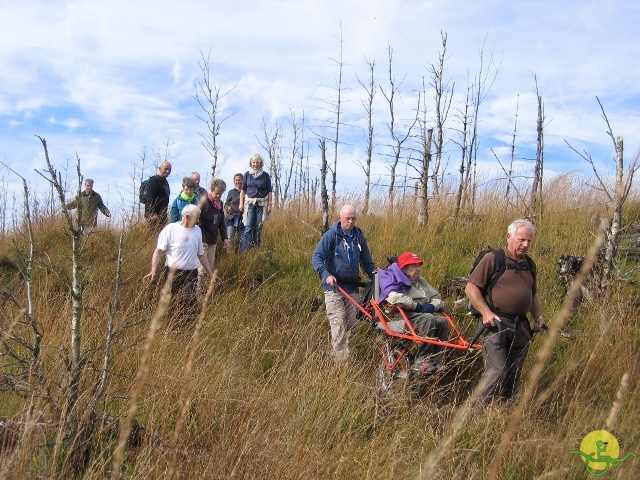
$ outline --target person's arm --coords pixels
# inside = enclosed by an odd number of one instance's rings
[[[406,310],[413,311],[417,310],[418,303],[410,297],[398,291],[390,291],[386,298],[386,301],[391,304],[396,305]]]
[[[229,243],[226,225],[224,215],[221,215],[217,226],[219,234],[223,241],[223,247],[226,249],[230,248],[229,247]]]
[[[77,208],[78,202],[78,200],[77,196],[74,200],[65,205],[65,209],[70,210]]]
[[[483,325],[486,327],[492,327],[496,325],[496,323],[501,321],[498,315],[495,314],[490,308],[484,299],[481,291],[479,287],[471,282],[467,282],[465,289],[465,294],[477,311],[482,315]]]
[[[177,203],[177,197],[173,202],[171,206],[170,213],[170,223],[175,223],[179,221],[180,219],[180,212]]]
[[[99,210],[106,216],[110,218],[111,216],[109,209],[107,208],[102,199],[100,195],[96,193],[96,195],[98,195],[99,204],[98,205]]]
[[[534,331],[539,332],[547,327],[545,320],[542,314],[542,309],[541,302],[539,296],[535,294],[532,300],[532,305],[530,311],[534,319]]]
[[[223,206],[224,213],[228,215],[230,215],[235,212],[233,212],[233,207],[232,203],[233,193],[234,190],[232,190],[227,193],[227,196]]]
[[[337,283],[336,279],[326,267],[326,261],[331,245],[327,233],[325,233],[316,247],[312,256],[312,265],[322,282],[334,287]]]
[[[144,277],[143,276],[143,281],[146,281],[154,279],[157,271],[157,266],[160,260],[162,254],[164,253],[162,249],[156,248],[152,256],[151,265],[151,269],[149,273]]]
[[[246,190],[241,190],[240,193],[240,197],[238,210],[241,212],[245,211],[244,210],[245,191]]]
[[[212,277],[213,273],[210,265],[208,261],[207,255],[203,254],[198,256],[200,262],[203,267],[209,276]]]
[[[364,236],[361,236],[359,240],[361,246],[360,259],[360,263],[363,269],[369,278],[372,279],[377,269],[369,249],[368,244]]]

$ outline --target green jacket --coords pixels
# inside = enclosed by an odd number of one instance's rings
[[[110,216],[110,212],[106,206],[105,206],[101,197],[95,190],[90,197],[84,190],[79,196],[64,207],[68,210],[75,209],[81,204],[82,215],[81,222],[82,226],[86,227],[95,226],[97,223],[97,211],[99,210],[106,216]]]

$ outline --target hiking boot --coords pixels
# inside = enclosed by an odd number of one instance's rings
[[[425,361],[417,361],[414,366],[412,370],[418,373],[425,375],[431,375],[435,373],[439,369],[440,365],[435,363],[431,363],[431,362],[427,360]]]

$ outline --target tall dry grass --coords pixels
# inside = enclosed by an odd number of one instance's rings
[[[320,236],[321,215],[297,202],[265,223],[264,245],[239,257],[222,255],[216,265],[223,282],[215,285],[198,329],[173,330],[161,314],[155,336],[149,332],[160,298],[161,284],[142,284],[141,279],[148,270],[154,241],[140,225],[126,234],[121,307],[115,322],[121,333],[114,342],[110,382],[101,410],[122,422],[96,430],[84,478],[109,477],[121,428],[135,397],[135,419],[145,428],[142,444],[124,449],[120,478],[484,478],[488,476],[522,393],[511,402],[492,405],[481,412],[466,403],[482,371],[479,357],[450,356],[457,370],[441,381],[417,382],[387,398],[375,388],[381,338],[363,325],[352,339],[353,359],[346,365],[334,365],[329,356],[328,326],[323,312],[312,305],[321,292],[309,258]],[[579,305],[568,320],[575,338],[558,337],[535,385],[525,382],[522,391],[533,391],[498,469],[498,478],[586,478],[583,461],[568,452],[577,448],[586,433],[608,426],[620,442],[622,452],[639,450],[640,392],[638,370],[640,296],[630,283],[617,282],[590,303]],[[454,221],[451,196],[434,199],[428,227],[415,229],[416,200],[407,196],[391,209],[383,198],[373,202],[370,215],[357,219],[368,238],[376,264],[385,265],[387,255],[413,249],[426,260],[425,275],[432,284],[449,292],[445,275],[466,275],[479,248],[503,245],[507,223],[521,215],[517,205],[506,204],[501,187],[480,197],[476,214]],[[596,235],[597,220],[606,210],[605,200],[575,177],[558,177],[545,190],[543,211],[531,253],[538,263],[539,290],[549,322],[560,308],[566,291],[555,282],[555,262],[562,253],[585,254]],[[53,415],[46,401],[35,396],[17,397],[5,382],[0,397],[3,417],[21,427],[13,433],[5,431],[0,467],[3,478],[59,478],[69,475],[69,453],[75,441],[65,436],[64,424],[47,424]],[[59,392],[65,368],[63,358],[69,334],[70,301],[62,280],[69,267],[65,234],[60,224],[43,222],[38,228],[38,267],[35,274],[36,312],[45,333],[43,365],[50,392]],[[88,380],[98,367],[113,290],[118,232],[105,230],[88,237],[84,253],[86,290],[83,334]],[[606,474],[612,478],[638,478],[640,463],[631,458]],[[545,339],[541,334],[532,344],[524,377],[532,370]],[[467,335],[475,334],[475,327],[451,301],[449,306]],[[20,296],[25,288],[12,273],[3,276],[3,287]],[[0,260],[15,261],[10,241],[22,245],[20,236],[3,241]],[[640,212],[637,199],[624,211],[628,223],[637,222]],[[15,318],[19,310],[5,301],[5,319]],[[631,261],[619,265],[638,281]],[[6,356],[0,358],[5,374],[14,368]],[[340,200],[359,205],[355,193]]]

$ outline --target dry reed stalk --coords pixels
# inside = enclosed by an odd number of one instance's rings
[[[629,385],[629,374],[625,372],[621,379],[620,386],[616,394],[616,400],[614,400],[610,413],[605,425],[605,429],[610,432],[614,430],[617,420],[622,404],[622,400],[623,396],[627,389]]]
[[[192,379],[192,372],[196,353],[201,345],[200,340],[200,335],[204,322],[206,311],[218,277],[217,270],[216,270],[210,280],[192,338],[188,359],[184,373],[184,381],[179,395],[181,407],[170,441],[170,447],[172,451],[172,460],[169,464],[169,468],[166,478],[171,479],[174,477],[176,468],[178,461],[178,451],[176,447],[182,426],[188,410],[191,404],[191,393],[189,388],[189,380]]]
[[[420,479],[428,480],[439,478],[440,476],[436,469],[443,454],[450,452],[452,447],[460,432],[475,409],[476,403],[480,392],[484,389],[487,379],[483,379],[474,389],[472,393],[456,413],[453,419],[450,423],[451,427],[447,434],[434,448],[427,457],[422,468],[423,473],[420,475]]]
[[[126,419],[121,428],[118,444],[114,453],[111,474],[111,479],[116,480],[120,475],[120,470],[124,457],[125,449],[131,430],[134,418],[137,412],[138,400],[149,373],[149,362],[151,351],[160,322],[166,315],[171,296],[170,291],[175,271],[172,267],[162,289],[158,308],[150,323],[149,332],[144,347],[135,381],[132,388],[130,405]]]

